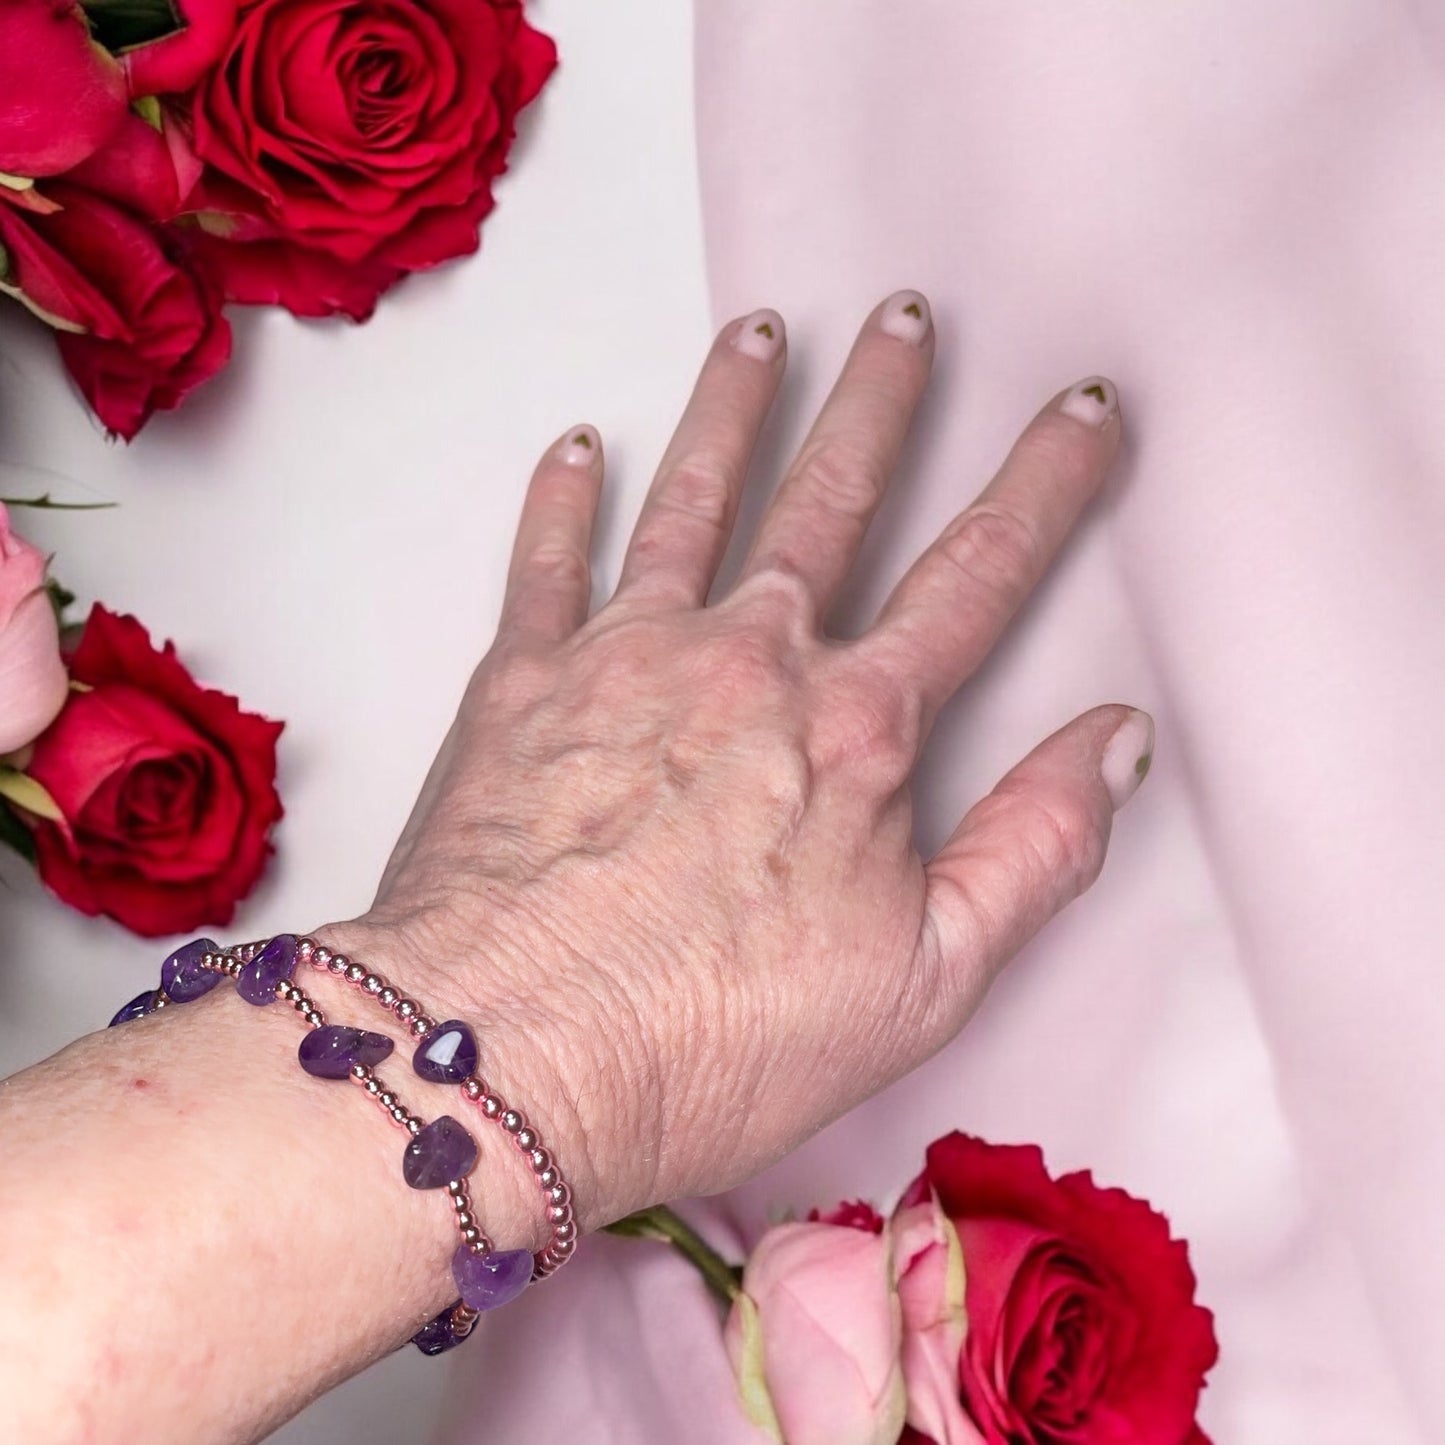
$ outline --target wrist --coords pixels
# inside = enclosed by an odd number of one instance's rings
[[[387,1071],[388,1083],[423,1120],[450,1115],[477,1141],[476,1179],[486,1180],[485,1193],[473,1199],[483,1229],[499,1247],[546,1251],[560,1222],[562,1237],[575,1242],[577,1233],[603,1222],[588,1133],[575,1099],[569,1095],[555,1049],[557,1032],[542,1025],[533,1010],[517,1008],[499,966],[487,967],[470,951],[465,971],[451,966],[441,946],[419,933],[370,916],[317,929],[311,937],[321,946],[352,961],[350,981],[327,967],[301,971],[357,1025],[377,1028],[397,1039],[397,1049]],[[470,1076],[484,1082],[485,1094],[472,1084],[430,1081],[412,1067],[413,1057],[430,1028],[457,1019],[474,1034],[479,1059]],[[356,977],[358,967],[382,980],[393,996]],[[395,1017],[390,1028],[379,1016],[388,1004]],[[554,1175],[566,1186],[560,1191],[548,1188]],[[565,1203],[567,1219],[557,1212]]]

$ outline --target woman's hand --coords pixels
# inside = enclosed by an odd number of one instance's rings
[[[870,631],[853,643],[830,641],[822,630],[885,488],[930,369],[935,339],[923,297],[901,292],[869,316],[832,394],[763,517],[736,585],[710,600],[756,439],[784,371],[783,321],[767,311],[728,325],[716,341],[636,525],[615,596],[590,617],[589,549],[603,474],[601,443],[591,428],[573,428],[538,466],[521,518],[498,639],[476,674],[366,919],[331,931],[346,947],[481,1022],[487,1077],[528,1106],[571,1170],[582,1223],[593,1227],[659,1199],[717,1190],[749,1176],[941,1048],[971,1016],[996,972],[1049,917],[1093,882],[1103,861],[1112,816],[1147,770],[1153,738],[1148,718],[1121,705],[1095,708],[1043,742],[969,812],[933,859],[914,850],[910,777],[939,709],[981,663],[1099,485],[1120,436],[1113,387],[1093,379],[1052,400],[1030,424],[994,480],[907,572]]]

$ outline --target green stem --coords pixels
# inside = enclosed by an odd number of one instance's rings
[[[119,504],[114,502],[73,503],[54,501],[48,493],[36,498],[0,497],[0,504],[9,506],[48,510],[80,511],[110,509],[115,508]]]
[[[741,1292],[740,1271],[733,1267],[678,1215],[666,1205],[658,1205],[637,1212],[606,1227],[608,1232],[626,1237],[654,1239],[669,1244],[689,1260],[702,1276],[712,1293],[725,1305],[730,1305]]]

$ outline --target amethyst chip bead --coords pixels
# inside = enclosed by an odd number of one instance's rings
[[[293,935],[283,934],[272,938],[250,963],[246,964],[236,976],[236,989],[238,994],[249,1003],[259,1006],[271,1004],[276,1000],[276,989],[279,984],[291,978],[296,968],[298,939]]]
[[[455,1118],[443,1115],[433,1120],[412,1137],[403,1156],[403,1174],[407,1184],[416,1189],[442,1188],[452,1181],[465,1177],[475,1164],[478,1154],[478,1145],[468,1131]]]
[[[161,986],[173,1002],[189,1002],[204,995],[220,983],[223,976],[219,971],[205,969],[201,960],[208,954],[218,954],[222,951],[215,942],[208,938],[200,938],[182,946],[167,957],[161,968]]]
[[[467,1335],[454,1332],[451,1320],[452,1311],[457,1307],[453,1304],[429,1321],[411,1338],[411,1342],[425,1355],[435,1356],[454,1348],[466,1339]]]
[[[344,1079],[350,1077],[353,1067],[360,1065],[370,1068],[385,1060],[393,1052],[394,1044],[389,1036],[343,1025],[325,1025],[313,1029],[302,1039],[298,1049],[299,1062],[307,1073],[319,1078]]]
[[[479,1051],[474,1033],[464,1021],[449,1020],[437,1025],[425,1034],[418,1045],[413,1058],[414,1071],[422,1078],[435,1083],[458,1083],[476,1072],[479,1059]]]
[[[463,1301],[474,1310],[486,1311],[508,1303],[525,1289],[532,1278],[534,1263],[533,1255],[525,1249],[477,1253],[465,1245],[461,1245],[452,1258],[452,1272]]]
[[[156,990],[147,990],[130,1001],[119,1010],[110,1021],[108,1027],[113,1027],[154,1011],[159,996]]]

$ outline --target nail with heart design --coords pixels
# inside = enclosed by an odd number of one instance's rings
[[[783,319],[776,311],[762,308],[739,321],[732,337],[732,345],[739,353],[761,362],[770,363],[780,354],[785,343],[786,335]]]
[[[1079,382],[1067,392],[1059,404],[1059,410],[1065,415],[1085,425],[1100,428],[1118,413],[1118,400],[1115,386],[1105,378],[1094,375]]]
[[[929,334],[931,326],[931,312],[926,298],[918,291],[904,290],[894,294],[885,301],[879,316],[879,326],[885,333],[914,346],[921,346]]]
[[[581,425],[570,429],[558,445],[556,455],[565,465],[583,467],[595,467],[601,463],[601,438],[595,428],[589,425]]]

